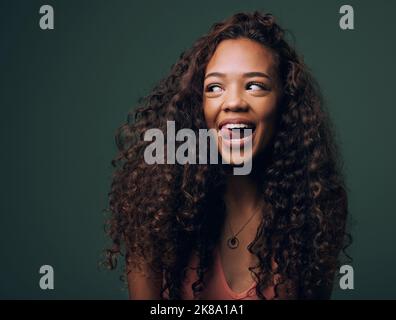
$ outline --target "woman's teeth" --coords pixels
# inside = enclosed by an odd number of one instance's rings
[[[247,124],[225,124],[227,125],[222,126],[227,128],[230,129],[237,129],[252,128],[252,126],[250,126]]]
[[[221,127],[220,133],[223,138],[228,140],[237,141],[245,139],[252,135],[254,130],[254,127],[250,125],[246,124],[227,124]]]

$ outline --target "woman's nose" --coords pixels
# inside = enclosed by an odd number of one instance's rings
[[[227,90],[226,93],[225,98],[222,109],[225,111],[245,111],[247,110],[249,106],[247,102],[243,99],[243,97],[242,93],[237,90]]]

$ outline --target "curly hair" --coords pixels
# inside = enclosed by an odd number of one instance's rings
[[[223,40],[245,38],[258,42],[273,52],[281,85],[282,99],[278,106],[277,129],[259,168],[262,199],[267,203],[254,240],[248,247],[249,251],[258,258],[259,264],[251,269],[257,282],[256,295],[265,300],[262,290],[273,283],[274,274],[278,274],[295,285],[298,299],[314,299],[323,297],[323,288],[331,288],[341,262],[341,254],[352,240],[346,229],[348,212],[347,195],[339,153],[335,141],[334,130],[324,106],[319,87],[301,58],[285,39],[285,31],[275,21],[273,14],[256,12],[251,13],[238,13],[223,22],[214,24],[208,33],[197,40],[190,49],[184,52],[172,67],[169,75],[158,83],[149,95],[139,100],[139,105],[134,112],[130,112],[126,122],[116,132],[116,142],[119,152],[112,163],[115,168],[109,199],[110,218],[105,224],[113,246],[107,250],[106,262],[111,269],[115,268],[120,255],[138,268],[143,261],[163,275],[161,298],[168,289],[170,299],[181,299],[181,288],[191,254],[194,250],[199,255],[199,265],[196,271],[198,280],[192,284],[193,296],[198,297],[204,286],[206,273],[213,258],[213,253],[225,215],[225,203],[219,196],[225,192],[225,165],[189,164],[160,164],[148,165],[142,157],[147,144],[143,138],[145,131],[151,128],[160,128],[166,136],[166,121],[174,120],[177,128],[189,128],[195,131],[207,127],[202,113],[204,71],[218,44]],[[276,298],[284,298],[278,291],[284,280],[275,285]],[[271,261],[277,262],[276,270],[272,266]]]

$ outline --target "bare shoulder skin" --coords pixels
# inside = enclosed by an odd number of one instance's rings
[[[140,269],[134,267],[133,268],[131,264],[127,264],[127,271],[128,291],[130,300],[157,300],[161,299],[160,294],[161,290],[161,286],[162,276],[153,272],[151,268],[147,265],[143,265]]]

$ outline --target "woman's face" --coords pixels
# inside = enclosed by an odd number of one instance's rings
[[[271,51],[257,42],[244,38],[242,39],[224,40],[217,47],[206,68],[203,89],[203,107],[205,119],[209,129],[215,128],[218,134],[217,143],[220,154],[229,164],[238,163],[249,160],[263,150],[270,140],[274,132],[276,108],[280,95],[275,61]],[[236,135],[244,129],[252,129],[252,135],[244,137]],[[243,152],[248,150],[250,142],[252,147],[251,152]],[[234,151],[236,145],[241,147]]]

